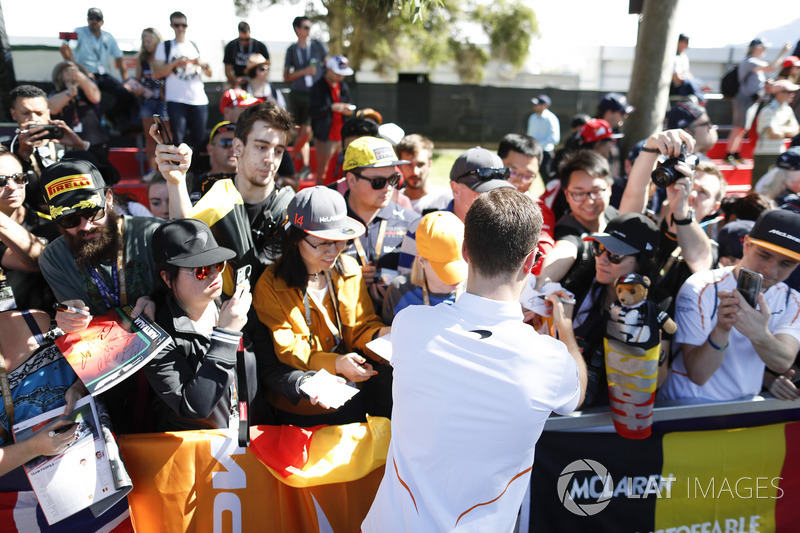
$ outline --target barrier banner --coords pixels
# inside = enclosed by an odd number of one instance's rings
[[[786,450],[800,450],[800,421],[752,428],[691,432],[655,433],[644,441],[631,441],[609,433],[545,432],[538,443],[532,477],[531,532],[570,531],[664,533],[797,532],[797,510],[800,505],[800,458]]]
[[[236,433],[222,430],[209,430],[121,436],[120,446],[134,486],[128,497],[135,531],[184,532],[357,532],[379,486],[388,449],[390,424],[389,419],[373,417],[367,423],[307,428],[260,426],[251,428],[251,448],[239,448]]]

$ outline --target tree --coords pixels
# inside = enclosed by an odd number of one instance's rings
[[[484,68],[491,57],[465,34],[464,27],[466,23],[478,23],[490,40],[492,57],[510,64],[518,70],[526,61],[531,41],[538,33],[538,24],[533,10],[524,5],[524,0],[498,0],[490,5],[477,4],[472,0],[351,0],[319,0],[326,11],[317,13],[310,4],[306,8],[306,15],[316,22],[326,24],[330,37],[328,45],[332,53],[340,53],[347,56],[353,69],[358,71],[366,61],[373,60],[378,73],[420,65],[432,69],[438,65],[449,62],[453,64],[463,82],[476,83],[482,81]],[[287,0],[233,0],[238,15],[245,16],[250,9],[261,9]]]

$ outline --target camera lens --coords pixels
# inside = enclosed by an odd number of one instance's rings
[[[670,168],[665,168],[665,166],[660,166],[652,171],[651,176],[652,181],[659,187],[665,188],[672,184],[674,180],[674,171]]]

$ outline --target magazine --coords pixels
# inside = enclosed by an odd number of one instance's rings
[[[133,486],[122,462],[117,445],[108,427],[104,427],[103,418],[92,396],[86,396],[77,402],[76,407],[70,415],[63,416],[64,408],[60,407],[14,425],[14,437],[16,442],[24,441],[43,429],[57,419],[73,420],[77,425],[76,439],[64,452],[55,456],[40,456],[23,465],[31,485],[47,521],[51,525],[88,507],[97,517],[126,496]]]
[[[126,306],[122,308],[114,308],[104,315],[94,317],[87,328],[81,332],[68,334],[57,339],[55,343],[92,395],[97,395],[111,388],[134,374],[159,352],[170,340],[170,336],[159,326],[143,315],[131,319],[132,306]]]

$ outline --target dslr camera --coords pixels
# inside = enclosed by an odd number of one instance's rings
[[[658,165],[651,173],[651,179],[658,187],[665,188],[673,184],[684,175],[674,169],[678,162],[686,162],[693,171],[699,159],[696,155],[686,155],[686,147],[684,143],[681,148],[681,154],[676,157],[672,157],[667,159]]]

